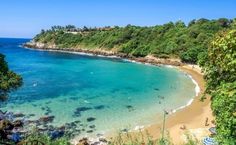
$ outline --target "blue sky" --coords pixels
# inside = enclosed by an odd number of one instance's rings
[[[0,0],[0,37],[12,37],[31,38],[41,30],[49,28],[53,25],[60,25],[73,24],[79,27],[86,25],[87,26],[99,26],[115,25],[124,26],[128,24],[147,26],[161,24],[171,21],[183,20],[186,23],[193,19],[200,18],[216,19],[221,17],[232,18],[236,18],[236,0]]]

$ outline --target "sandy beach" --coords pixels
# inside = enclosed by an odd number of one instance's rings
[[[200,100],[204,92],[205,88],[205,82],[203,78],[203,75],[199,67],[195,65],[196,66],[185,64],[182,65],[177,67],[179,69],[185,73],[186,73],[192,77],[192,79],[196,81],[200,89],[200,93],[194,99],[191,104],[183,108],[178,110],[174,113],[172,113],[166,116],[165,131],[165,136],[171,139],[172,142],[176,145],[180,145],[186,142],[187,136],[188,134],[192,139],[196,140],[201,141],[206,136],[210,135],[210,133],[208,129],[215,126],[211,121],[215,120],[214,119],[210,105],[211,104],[210,100],[210,96],[206,96],[206,99],[203,101]],[[161,132],[163,125],[163,123],[156,123],[158,124],[151,125],[142,129],[141,130],[143,135],[146,136],[146,133],[154,140],[162,138],[161,137]],[[133,137],[134,138],[135,138],[140,135],[140,131],[135,131],[131,133]],[[126,140],[126,136],[122,136],[122,140]],[[108,136],[112,138],[114,137]]]
[[[202,102],[200,99],[205,89],[205,83],[203,77],[203,75],[199,69],[195,65],[194,69],[191,65],[185,65],[178,67],[180,70],[192,76],[192,77],[198,84],[200,88],[200,92],[198,96],[195,97],[191,105],[188,106],[172,114],[168,115],[167,114],[165,127],[167,132],[169,133],[169,136],[173,142],[177,145],[184,143],[186,139],[186,135],[184,134],[188,133],[191,134],[192,137],[197,139],[201,141],[203,137],[208,135],[211,133],[207,130],[211,127],[215,125],[210,122],[215,119],[214,118],[210,107],[210,96],[206,96],[208,97]],[[154,138],[152,139],[157,139],[161,137],[161,134],[162,124],[156,124],[146,128],[145,130]],[[206,124],[206,119],[208,118],[207,127]]]

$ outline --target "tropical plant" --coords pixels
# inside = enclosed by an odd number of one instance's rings
[[[5,58],[5,56],[1,54],[0,55],[0,100],[5,100],[7,97],[9,92],[10,92],[16,89],[22,85],[22,79],[20,75],[18,75],[12,71],[10,70],[9,69],[7,63],[4,58]]]
[[[110,50],[114,48],[118,52],[127,54],[131,56],[142,57],[150,54],[159,57],[165,56],[165,58],[170,57],[179,57],[184,62],[192,63],[196,63],[199,61],[200,53],[203,54],[207,52],[208,45],[211,41],[214,35],[218,32],[235,26],[235,20],[221,18],[217,20],[208,20],[203,18],[198,20],[193,20],[186,26],[182,21],[178,21],[174,23],[170,22],[163,25],[152,26],[148,27],[144,27],[129,25],[125,27],[119,27],[89,28],[88,27],[78,28],[72,25],[68,25],[64,27],[60,26],[54,26],[49,30],[43,31],[33,39],[37,42],[41,42],[49,44],[56,44],[60,48],[71,48],[81,47],[89,49],[97,48],[101,48],[106,50]],[[71,33],[72,31],[77,33]]]
[[[212,109],[215,116],[216,117],[217,135],[218,142],[221,144],[236,144],[235,136],[236,138],[236,79],[236,30],[230,30],[223,32],[219,33],[214,39],[211,44],[208,51],[208,61],[203,65],[206,79],[207,83],[207,90],[212,96]]]

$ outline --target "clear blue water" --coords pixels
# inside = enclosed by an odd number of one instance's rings
[[[1,109],[16,112],[20,112],[26,114],[36,114],[31,119],[36,119],[42,116],[49,115],[54,115],[56,119],[51,123],[56,126],[60,126],[66,123],[79,120],[86,126],[92,125],[96,126],[93,133],[86,133],[86,130],[83,134],[88,134],[103,133],[109,131],[115,131],[126,128],[133,128],[138,125],[146,125],[161,121],[161,116],[164,109],[169,110],[177,108],[184,105],[195,96],[195,85],[189,77],[175,68],[150,66],[142,64],[133,63],[118,59],[104,58],[92,56],[87,56],[65,53],[41,51],[26,49],[19,46],[21,44],[30,40],[27,39],[6,39],[0,38],[0,53],[6,54],[6,59],[11,69],[23,76],[24,83],[22,87],[16,91],[11,93],[7,102],[1,104]],[[76,113],[76,109],[87,106],[87,110]],[[47,115],[44,108],[50,108],[51,112]],[[87,118],[94,117],[96,119],[89,122]]]

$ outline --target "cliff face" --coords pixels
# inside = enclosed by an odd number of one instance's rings
[[[26,47],[32,48],[45,49],[57,49],[58,47],[54,44],[49,44],[38,42],[36,42],[32,40],[33,41],[28,42],[23,45]]]
[[[116,52],[118,51],[111,51],[111,50],[109,51],[102,48],[98,48],[88,49],[80,47],[72,48],[61,48],[54,44],[48,44],[47,42],[47,44],[39,42],[31,41],[26,43],[25,42],[24,47],[38,49],[49,50],[62,51],[77,52],[90,53],[96,55],[111,56],[115,56],[123,58],[127,58],[130,57],[130,58],[132,57],[127,55],[127,54]]]
[[[54,44],[47,44],[39,42],[31,41],[24,44],[25,47],[30,48],[46,50],[60,51],[77,52],[87,53],[89,54],[107,56],[114,56],[126,59],[143,63],[147,63],[155,65],[165,64],[166,65],[181,66],[182,64],[180,60],[178,59],[169,59],[157,58],[151,55],[147,55],[146,57],[136,57],[128,55],[128,54],[116,52],[117,51],[108,51],[104,49],[100,48],[89,49],[83,48],[60,48]]]

